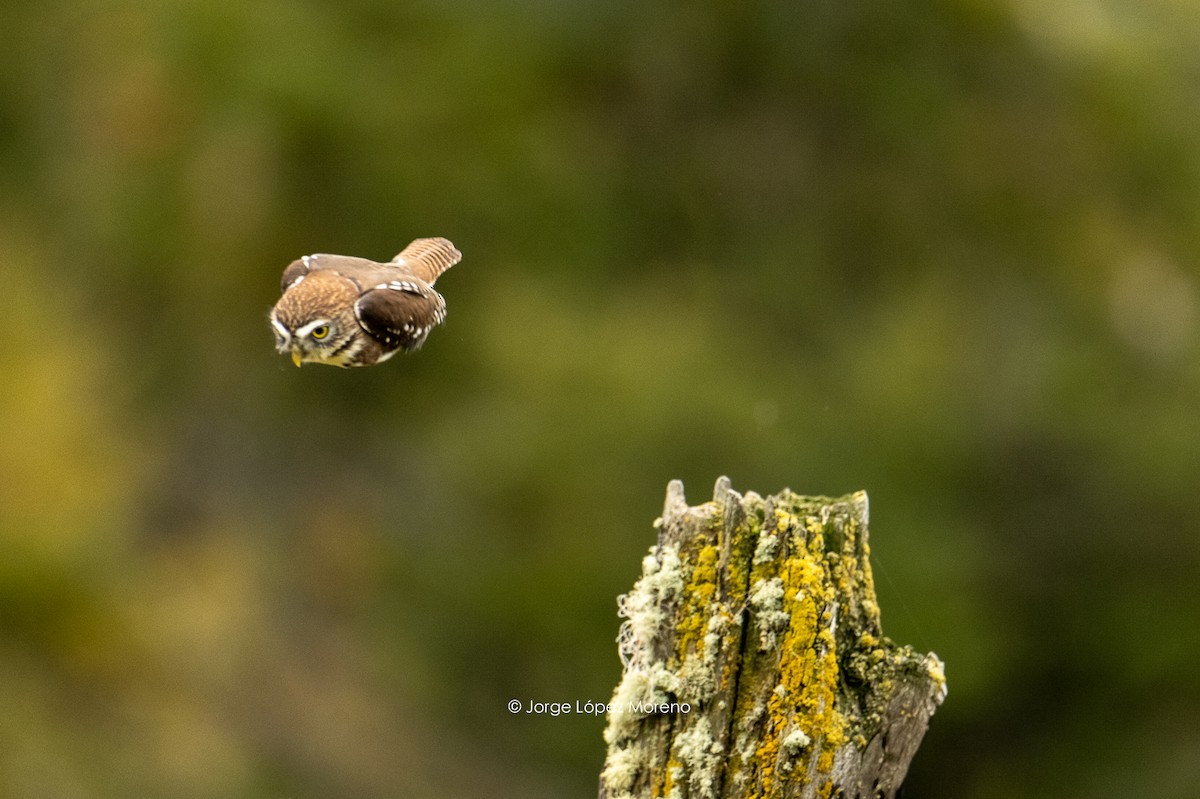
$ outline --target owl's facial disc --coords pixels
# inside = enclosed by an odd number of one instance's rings
[[[272,314],[270,321],[273,331],[275,335],[277,351],[281,353],[287,352],[291,345],[292,335],[290,330],[284,325]]]
[[[294,330],[285,330],[286,336],[276,336],[279,340],[278,350],[282,353],[290,353],[293,361],[298,368],[305,362],[325,363],[336,346],[335,340],[338,329],[337,323],[332,320],[324,318],[317,318],[308,321]]]

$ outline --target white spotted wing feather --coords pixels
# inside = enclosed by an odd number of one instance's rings
[[[379,284],[362,294],[355,305],[355,315],[365,331],[389,347],[398,347],[406,351],[413,351],[420,347],[431,330],[445,320],[446,308],[443,297],[423,280],[404,277]]]

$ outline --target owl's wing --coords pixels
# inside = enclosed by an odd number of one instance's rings
[[[422,238],[415,240],[393,258],[392,262],[405,267],[431,286],[442,273],[461,260],[462,255],[449,240],[442,238]]]
[[[292,262],[283,272],[281,279],[281,293],[297,282],[309,273],[309,256],[306,256],[302,259],[298,259]]]
[[[445,320],[445,302],[441,295],[421,279],[400,278],[377,286],[363,293],[355,304],[355,314],[363,328],[371,335],[389,346],[411,351],[419,348],[432,328]]]

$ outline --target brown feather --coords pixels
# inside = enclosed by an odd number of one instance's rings
[[[393,263],[400,263],[414,274],[432,286],[441,274],[461,260],[462,255],[448,239],[437,237],[416,239],[397,255],[393,259]]]
[[[412,351],[420,348],[431,329],[443,322],[445,317],[445,302],[441,295],[422,281],[402,280],[364,292],[355,305],[355,313],[364,330],[386,345]]]

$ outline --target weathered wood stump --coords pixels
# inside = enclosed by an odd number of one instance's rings
[[[867,498],[863,491],[840,499],[798,496],[787,490],[765,499],[752,492],[742,497],[721,477],[711,502],[688,508],[680,481],[669,485],[657,543],[643,562],[643,575],[618,603],[623,622],[618,641],[624,672],[609,709],[605,738],[608,748],[599,791],[600,798],[734,799],[800,797],[895,797],[935,709],[947,695],[943,666],[935,654],[924,655],[883,638],[869,559]]]

